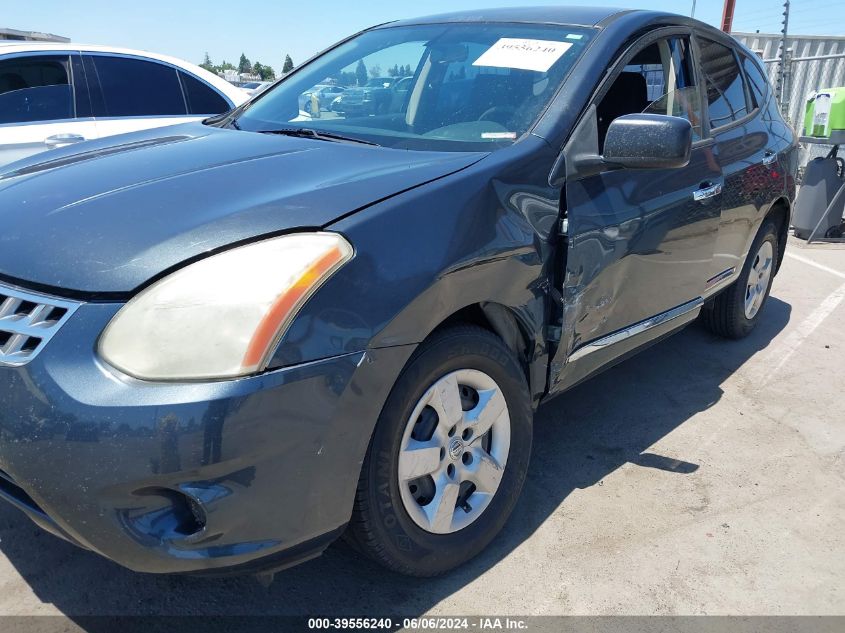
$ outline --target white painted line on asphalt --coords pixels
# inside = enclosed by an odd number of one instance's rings
[[[779,358],[774,368],[769,372],[764,380],[764,384],[768,383],[790,359],[799,348],[805,339],[813,333],[824,321],[845,299],[845,283],[827,296],[823,302],[788,335],[778,343],[777,347],[771,350],[767,356],[772,356],[776,354]]]
[[[786,252],[785,256],[829,273],[841,278],[845,279],[845,273],[816,262],[803,256],[795,254],[791,252]]]

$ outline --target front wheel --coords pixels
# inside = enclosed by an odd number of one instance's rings
[[[715,297],[711,306],[702,311],[703,322],[707,328],[716,334],[729,338],[737,339],[747,336],[756,325],[769,294],[778,260],[778,242],[776,225],[770,220],[764,220],[751,248],[738,280]]]
[[[378,422],[361,473],[348,537],[357,547],[392,570],[411,575],[432,576],[454,568],[482,551],[502,528],[516,502],[524,481],[531,451],[532,417],[529,394],[522,368],[501,339],[486,330],[472,326],[457,326],[440,332],[422,344],[396,382]]]

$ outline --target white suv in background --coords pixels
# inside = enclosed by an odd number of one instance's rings
[[[226,111],[246,101],[249,97],[245,92],[202,68],[172,57],[127,49],[59,43],[17,42],[0,44],[0,165],[44,150],[96,138],[199,119]]]

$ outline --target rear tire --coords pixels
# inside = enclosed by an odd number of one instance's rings
[[[415,576],[435,576],[451,569],[479,554],[504,526],[521,492],[530,459],[533,415],[527,382],[520,364],[501,339],[485,329],[469,325],[451,327],[436,334],[422,344],[398,378],[380,416],[362,468],[351,521],[346,536],[354,546],[393,571]],[[418,460],[420,450],[428,451],[426,459]]]
[[[772,220],[766,219],[760,228],[738,279],[714,298],[712,308],[702,310],[702,322],[713,333],[726,338],[739,339],[748,335],[754,328],[759,319],[769,295],[778,261],[778,246],[777,227]]]

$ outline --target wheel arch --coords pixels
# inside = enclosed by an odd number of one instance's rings
[[[472,324],[487,330],[498,336],[514,354],[522,368],[532,393],[545,390],[545,365],[542,372],[537,372],[534,366],[538,361],[535,337],[531,333],[531,326],[521,318],[516,310],[495,301],[483,301],[468,304],[452,311],[432,326],[423,338],[427,338],[447,328],[461,324]]]
[[[772,203],[764,216],[763,221],[767,219],[771,219],[775,221],[778,240],[778,255],[775,273],[779,270],[785,251],[791,215],[791,205],[789,201],[785,196],[781,196]]]
[[[516,315],[510,308],[495,302],[480,302],[467,305],[455,311],[436,324],[429,335],[458,323],[468,323],[476,325],[492,332],[498,336],[518,358],[522,364],[526,364],[530,357],[531,341],[525,327],[521,325]]]

